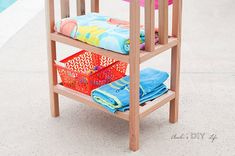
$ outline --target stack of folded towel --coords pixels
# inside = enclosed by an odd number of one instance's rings
[[[113,113],[117,111],[123,111],[123,112],[129,109],[130,89],[129,91],[130,87],[129,82],[130,82],[130,78],[131,77],[127,76],[125,77],[120,79],[109,84],[100,87],[92,91],[92,97],[94,101],[101,105],[108,110]],[[154,69],[150,68],[146,68],[140,72],[140,83],[139,88],[140,86],[140,104],[142,104],[150,100],[152,100],[166,93],[168,90],[166,86],[164,83],[168,78],[169,77],[168,73]]]
[[[130,50],[129,22],[112,18],[96,13],[89,13],[89,14],[81,16],[79,16],[71,18],[66,18],[61,20],[56,23],[55,27],[55,31],[69,37],[82,41],[91,45],[109,50],[123,54],[128,54]],[[140,49],[144,49],[145,47],[145,35],[144,28],[142,25],[140,28]],[[157,28],[155,38],[156,39],[155,44],[159,43],[158,42],[158,37]]]

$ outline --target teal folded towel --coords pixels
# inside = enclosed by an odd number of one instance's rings
[[[91,95],[94,101],[101,105],[108,110],[113,113],[117,111],[125,111],[129,109],[130,89],[129,83],[130,78],[131,77],[127,76],[118,80],[100,87],[94,90],[93,90]],[[142,104],[150,100],[152,100],[166,93],[168,90],[166,86],[164,83],[168,78],[169,77],[168,73],[154,69],[150,68],[146,68],[140,72],[140,83],[139,87],[140,87],[139,91],[140,95],[140,104]]]

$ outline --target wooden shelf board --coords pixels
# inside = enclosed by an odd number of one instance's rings
[[[129,63],[129,55],[125,55],[111,51],[96,47],[85,43],[71,38],[57,33],[56,32],[50,34],[50,39],[54,41],[55,41],[72,46],[77,48],[84,49],[88,51],[94,52],[98,54],[106,56],[117,60]],[[163,52],[177,45],[178,41],[177,38],[171,37],[169,37],[169,40],[167,44],[162,45],[158,45],[156,46],[154,51],[150,52],[141,50],[140,53],[140,63],[142,63]]]
[[[57,33],[51,33],[50,38],[51,36],[51,40],[66,44],[77,48],[86,50],[92,52],[102,55],[118,60],[129,63],[129,55],[125,55],[121,54],[111,51],[96,47],[85,43],[71,38]]]
[[[175,47],[178,43],[178,42],[177,38],[171,37],[169,37],[168,42],[169,43],[162,45],[164,44],[157,44],[159,45],[155,46],[155,50],[151,52],[146,51],[142,51],[141,49],[140,53],[140,63],[142,63],[152,58],[157,55],[158,55],[163,52],[164,52],[169,49]]]
[[[169,102],[175,98],[175,92],[174,92],[170,90],[167,93],[157,98],[152,101],[146,102],[145,105],[140,108],[140,118],[142,118],[146,116],[159,108]]]
[[[115,113],[111,113],[100,105],[93,101],[91,97],[87,95],[73,90],[63,86],[64,85],[58,84],[54,86],[54,92],[59,94],[70,98],[80,102],[96,108],[107,113],[108,113],[117,117],[128,121],[129,119],[129,111],[121,112],[119,111]],[[159,108],[171,100],[174,99],[175,95],[176,94],[172,91],[168,91],[167,93],[156,99],[152,101],[146,102],[147,103],[143,106],[140,106],[140,118],[142,118],[146,116],[155,110]]]
[[[55,92],[62,95],[70,98],[80,102],[96,108],[110,114],[118,117],[125,120],[129,120],[129,114],[126,112],[120,112],[112,113],[110,112],[100,105],[93,101],[91,97],[87,95],[76,91],[63,86],[64,85],[57,84],[59,85],[54,86],[54,92]]]

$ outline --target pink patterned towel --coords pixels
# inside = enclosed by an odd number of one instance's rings
[[[155,0],[155,9],[158,9],[159,4],[158,6],[158,0]],[[140,5],[143,6],[144,6],[144,0],[140,0]],[[168,4],[171,5],[173,2],[173,0],[168,0]],[[131,1],[129,0],[123,0],[129,2]]]

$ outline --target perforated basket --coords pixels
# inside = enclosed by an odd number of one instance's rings
[[[121,78],[126,75],[125,74],[127,66],[127,63],[121,62],[122,61],[117,61],[108,57],[99,55],[94,53],[83,50],[79,52],[60,61],[63,65],[55,64],[55,66],[56,66],[64,86],[83,93],[86,94],[90,95],[92,90],[97,88],[103,85],[111,82]],[[100,69],[95,71],[91,74],[87,72],[90,71],[95,67],[98,66],[102,69]]]

